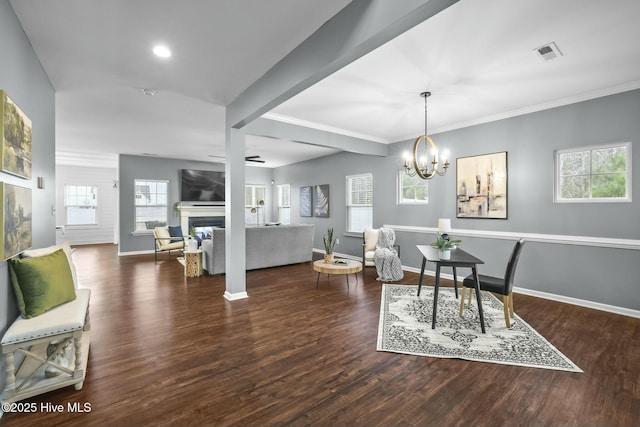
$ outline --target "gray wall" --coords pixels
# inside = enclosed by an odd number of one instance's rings
[[[455,219],[455,160],[448,173],[429,182],[430,203],[426,206],[396,205],[396,177],[402,162],[402,152],[412,147],[413,141],[404,141],[392,145],[387,158],[344,153],[276,169],[273,176],[278,184],[291,183],[292,222],[307,222],[316,224],[314,248],[322,248],[321,236],[329,225],[342,232],[345,228],[345,175],[373,172],[374,196],[374,228],[384,224],[436,227],[439,217],[451,218],[453,229],[633,239],[640,239],[640,190],[637,184],[633,189],[633,203],[553,204],[554,150],[585,145],[624,141],[632,141],[635,146],[640,138],[640,91],[636,90],[544,111],[434,135],[434,139],[441,148],[449,148],[453,158],[503,151],[508,151],[508,220]],[[640,257],[639,250],[590,247],[575,245],[528,242],[521,257],[516,278],[518,287],[632,309],[640,311],[640,296],[635,275]],[[514,241],[489,238],[464,237],[462,246],[487,262],[480,270],[483,274],[502,275]],[[299,217],[299,187],[316,184],[330,184],[331,213],[328,219]],[[434,235],[402,231],[397,233],[397,241],[402,247],[402,261],[405,266],[419,268],[421,262],[415,244],[427,244],[434,240]],[[336,252],[357,256],[361,255],[361,239],[343,235]],[[633,163],[640,166],[640,148],[633,149]]]
[[[134,207],[134,198],[135,194],[134,183],[135,179],[144,179],[165,180],[169,181],[169,225],[178,225],[180,220],[173,207],[180,199],[180,185],[181,169],[188,169],[224,171],[224,164],[152,157],[125,155],[119,155],[119,201],[120,229],[119,250],[121,254],[153,251],[154,243],[152,234],[142,235],[131,235],[135,228]],[[253,167],[247,166],[245,170],[245,184],[266,185],[265,213],[271,214],[275,186],[271,185],[273,170],[268,168]],[[272,219],[267,215],[266,222]]]
[[[0,0],[0,49],[2,53],[2,65],[0,69],[0,89],[6,91],[32,121],[33,128],[32,143],[32,179],[23,179],[0,172],[0,181],[20,186],[32,188],[33,230],[33,247],[43,247],[55,244],[55,225],[53,212],[55,193],[55,141],[54,110],[55,104],[54,91],[18,21],[8,1]],[[2,334],[18,315],[18,311],[8,273],[7,263],[3,261],[0,264],[0,330]],[[36,180],[40,176],[45,178],[45,189],[37,189]],[[0,374],[0,389],[4,388],[4,374]]]

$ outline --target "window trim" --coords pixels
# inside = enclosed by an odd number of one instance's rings
[[[288,184],[277,184],[276,189],[277,209],[278,215],[277,221],[286,224],[291,224],[291,185],[287,183]],[[289,209],[289,222],[286,223],[282,221],[281,214],[281,209]],[[288,204],[281,204],[281,190],[285,192],[285,188],[287,193]]]
[[[160,207],[164,206],[166,210],[166,222],[169,226],[170,210],[169,212],[170,188],[170,181],[168,180],[147,178],[134,178],[134,186],[133,193],[134,197],[133,212],[133,228],[132,235],[145,235],[152,234],[154,230],[149,230],[145,229],[139,230],[137,228],[138,219],[137,214],[137,207]],[[136,192],[136,186],[138,181],[162,183],[166,184],[167,188],[166,194],[167,200],[166,205],[142,205],[138,206],[135,198]]]
[[[65,221],[65,227],[77,229],[78,228],[94,228],[99,226],[99,204],[100,200],[99,191],[99,186],[92,184],[63,184],[63,202]],[[68,207],[81,207],[78,205],[67,205],[67,187],[86,187],[90,188],[95,189],[95,203],[93,206],[95,213],[95,222],[91,223],[80,223],[72,224],[68,223]]]
[[[407,174],[403,168],[398,170],[397,178],[396,193],[397,193],[396,202],[397,205],[414,206],[421,206],[428,205],[429,203],[428,184],[428,180],[421,180],[427,187],[427,201],[415,201],[411,202],[403,201],[403,182],[402,177]]]
[[[373,227],[373,208],[374,204],[373,199],[373,173],[369,172],[364,173],[349,175],[345,176],[345,213],[346,217],[345,226],[345,235],[355,236],[356,235],[361,235],[360,231],[350,229],[351,225],[349,218],[349,208],[353,206],[358,206],[365,207],[367,206],[371,208],[371,222],[370,226]],[[350,203],[350,180],[359,177],[363,177],[365,176],[370,177],[372,190],[371,201],[371,205],[354,205]]]
[[[632,144],[629,140],[622,142],[616,142],[574,147],[563,149],[555,150],[554,155],[554,187],[553,202],[556,203],[623,203],[632,202]],[[594,197],[574,199],[560,197],[560,155],[568,153],[590,151],[617,147],[625,147],[627,151],[626,166],[626,197],[604,197],[594,198]],[[589,174],[590,180],[590,194],[591,192],[591,178],[593,175],[590,170]]]

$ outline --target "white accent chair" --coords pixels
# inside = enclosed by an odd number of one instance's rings
[[[166,252],[170,255],[172,250],[177,251],[184,251],[186,238],[182,237],[174,237],[170,236],[168,227],[164,226],[165,227],[154,227],[153,232],[155,242],[154,249],[154,258],[157,262],[157,254],[160,252]]]
[[[363,270],[362,274],[364,275],[367,267],[375,267],[375,261],[374,257],[379,234],[379,229],[365,228],[363,235],[363,245],[362,243],[363,253],[362,258]],[[400,254],[400,246],[396,244],[397,245],[392,245],[396,248],[399,258]]]

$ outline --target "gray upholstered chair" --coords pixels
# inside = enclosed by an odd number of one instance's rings
[[[510,329],[510,317],[514,315],[512,290],[515,273],[520,254],[525,241],[524,237],[518,241],[514,247],[508,263],[504,277],[497,277],[482,275],[478,275],[480,289],[486,291],[503,295],[504,313],[506,327]],[[475,287],[475,281],[473,275],[469,275],[463,281],[460,309],[460,317],[463,312],[466,288],[470,288],[469,290],[467,306],[470,306],[472,294]]]

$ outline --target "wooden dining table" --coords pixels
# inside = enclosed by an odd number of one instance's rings
[[[484,264],[484,262],[478,258],[459,248],[451,249],[448,257],[444,256],[438,249],[428,245],[416,245],[417,248],[423,257],[417,295],[420,296],[426,262],[428,261],[436,264],[432,325],[432,329],[435,329],[437,309],[438,292],[439,288],[441,267],[452,267],[453,269],[456,298],[458,298],[457,285],[457,273],[456,268],[461,267],[471,268],[474,279],[475,289],[482,332],[485,333],[485,327],[478,275],[476,266],[479,264]]]

